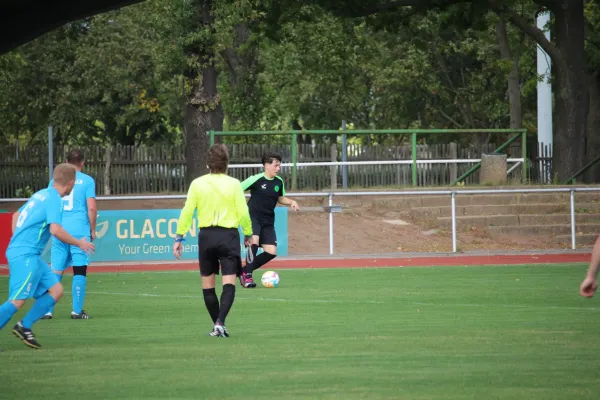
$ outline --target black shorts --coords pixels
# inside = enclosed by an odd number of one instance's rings
[[[238,229],[234,228],[212,227],[204,227],[200,229],[198,237],[198,248],[200,272],[201,276],[209,276],[213,274],[218,274],[220,270],[223,275],[233,275],[240,276],[242,267],[240,237]]]
[[[277,239],[275,230],[274,225],[274,221],[262,221],[256,217],[256,219],[252,217],[252,230],[254,235],[259,237],[259,246],[266,245],[272,245],[277,246]]]

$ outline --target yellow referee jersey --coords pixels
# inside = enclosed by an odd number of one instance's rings
[[[225,174],[206,174],[194,180],[190,185],[185,205],[181,212],[176,233],[182,235],[189,231],[192,223],[194,211],[197,210],[198,228],[216,226],[227,228],[237,228],[241,225],[244,236],[252,236],[252,227],[248,207],[240,181]]]

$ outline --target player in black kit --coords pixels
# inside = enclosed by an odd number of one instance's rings
[[[256,284],[252,278],[253,271],[259,268],[276,257],[277,240],[274,226],[275,218],[275,208],[277,204],[288,205],[295,211],[299,210],[298,204],[285,196],[284,180],[278,176],[282,157],[278,154],[268,153],[263,156],[262,161],[264,172],[250,177],[242,182],[243,191],[250,190],[251,196],[248,205],[252,222],[253,233],[251,246],[248,252],[247,261],[240,277],[241,287],[254,288]],[[263,252],[257,256],[258,247],[262,247]]]

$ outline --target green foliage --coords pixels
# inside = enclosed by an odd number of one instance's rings
[[[23,188],[20,188],[16,190],[15,195],[18,198],[30,198],[34,193],[33,189],[28,185]]]
[[[152,0],[67,24],[0,58],[0,143],[45,141],[47,125],[56,125],[59,143],[109,142],[127,144],[161,142],[174,143],[183,140],[185,95],[200,84],[201,74],[191,74],[214,61],[219,73],[219,94],[213,101],[199,105],[207,112],[223,104],[225,130],[274,129],[337,129],[344,119],[358,128],[506,128],[509,124],[507,77],[513,64],[500,59],[495,33],[496,16],[481,2],[469,2],[441,9],[432,7],[402,7],[366,16],[365,11],[386,3],[378,1],[332,1],[314,0],[306,2],[243,0],[212,0],[212,23],[203,23],[196,9],[199,0]],[[509,47],[519,64],[525,128],[535,129],[536,93],[535,44],[509,23]],[[600,43],[590,34],[585,49],[591,67],[596,71],[600,61]],[[288,143],[289,137],[262,136],[226,139],[235,142]],[[592,33],[600,21],[597,0],[589,0],[585,12]],[[539,6],[533,1],[508,2],[521,15],[531,17]],[[359,136],[351,142],[390,143],[407,137]],[[448,136],[427,138],[429,142],[448,141]],[[214,54],[214,58],[198,57],[205,53]],[[313,140],[332,140],[316,136]]]
[[[183,118],[180,106],[181,84],[172,43],[155,22],[162,19],[163,27],[168,25],[168,13],[163,13],[170,3],[162,0],[145,3],[70,23],[0,58],[3,73],[0,77],[0,98],[10,101],[1,111],[2,131],[14,135],[28,135],[34,138],[50,124],[58,127],[57,141],[64,143],[85,143],[99,140],[127,144],[134,144],[151,141],[176,141]],[[105,128],[100,130],[95,125],[100,120]],[[21,115],[17,122],[11,115]]]

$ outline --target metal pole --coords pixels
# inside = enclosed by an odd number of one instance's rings
[[[298,153],[297,144],[297,134],[295,133],[293,134],[292,135],[291,152],[292,172],[292,190],[297,190],[297,160],[298,156],[297,151]]]
[[[417,164],[416,160],[417,156],[417,133],[413,131],[411,140],[412,144],[412,184],[413,186],[417,186]]]
[[[48,126],[48,152],[49,174],[49,180],[52,180],[53,176],[53,166],[54,162],[53,151],[53,130],[52,126]]]
[[[333,237],[334,239],[333,226],[333,214],[331,211],[331,209],[333,205],[333,193],[329,193],[329,201],[328,203],[330,208],[329,215],[329,241],[330,255],[334,255],[334,242]]]
[[[576,235],[575,230],[576,232],[575,219],[575,194],[574,190],[570,190],[570,206],[571,228],[571,235],[572,249],[576,249]]]
[[[342,137],[342,161],[345,162],[347,161],[347,134],[343,132]],[[348,188],[348,167],[349,166],[345,165],[342,167],[342,171],[343,187],[344,189]],[[346,121],[342,119],[342,130],[345,132],[347,128]]]
[[[456,192],[453,191],[451,194],[451,209],[452,231],[452,244],[453,252],[456,253],[457,251],[457,245],[456,224]]]
[[[529,172],[527,162],[527,135],[526,131],[523,131],[521,140],[522,142],[522,156],[523,160],[522,167],[522,182],[526,184],[528,183],[528,174]]]
[[[543,78],[537,82],[537,108],[538,148],[543,148],[548,145],[552,149],[553,143],[552,106],[552,86],[550,82],[551,76],[551,60],[548,54],[537,44],[537,74]],[[542,7],[535,15],[537,28],[543,32],[546,39],[550,40],[550,30],[549,26],[551,19],[550,11]],[[540,174],[540,183],[549,183],[553,180],[549,172],[545,174]],[[544,172],[541,168],[539,172]]]

